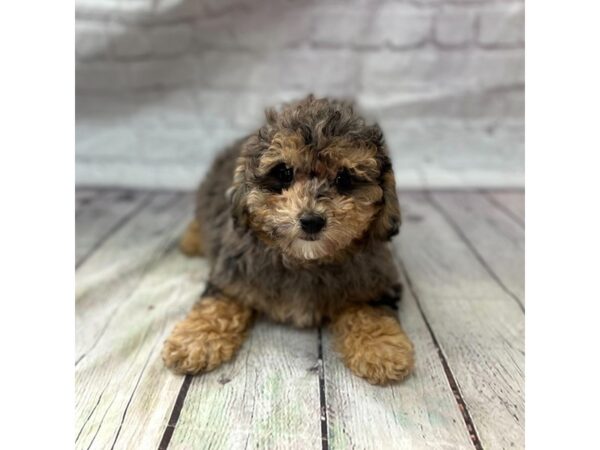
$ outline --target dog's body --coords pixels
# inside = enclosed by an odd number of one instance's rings
[[[346,103],[309,98],[288,106],[280,113],[268,112],[266,125],[255,134],[238,142],[219,156],[198,190],[196,217],[182,240],[182,249],[189,254],[205,254],[210,260],[212,269],[203,298],[186,319],[178,325],[165,345],[163,356],[167,365],[180,372],[193,373],[211,369],[231,357],[241,343],[255,311],[274,320],[300,326],[320,325],[325,318],[332,321],[338,349],[351,369],[375,384],[404,378],[412,368],[412,345],[391,313],[369,304],[398,289],[398,274],[387,242],[398,230],[400,214],[390,162],[379,127],[366,125]]]
[[[291,323],[297,326],[308,326],[319,325],[324,317],[331,317],[332,313],[348,302],[367,302],[375,300],[393,289],[398,282],[398,275],[387,244],[380,241],[365,241],[360,251],[351,254],[343,260],[326,263],[315,262],[309,263],[296,261],[267,245],[252,232],[239,233],[231,219],[231,206],[224,194],[231,186],[233,171],[241,150],[241,142],[220,155],[202,183],[198,193],[196,219],[206,246],[205,253],[211,262],[210,289],[215,289],[233,298],[277,321]]]

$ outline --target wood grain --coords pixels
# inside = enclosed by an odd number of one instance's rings
[[[233,361],[212,372],[193,378],[184,406],[170,443],[169,449],[211,448],[232,450],[249,448],[268,449],[321,449],[319,381],[318,372],[318,339],[316,330],[301,330],[260,320],[254,327],[247,341]]]
[[[454,193],[446,192],[433,192],[431,196],[436,205],[441,209],[451,223],[457,228],[458,232],[473,249],[482,263],[513,298],[523,307],[524,303],[525,269],[524,264],[524,251],[525,245],[523,228],[491,203],[481,193],[469,192]]]
[[[172,248],[164,258],[159,259],[161,265],[149,271],[122,307],[114,315],[102,338],[76,369],[76,412],[77,448],[158,448],[183,379],[174,375],[165,369],[160,357],[162,343],[176,322],[197,300],[207,273],[207,268],[204,260],[193,260],[180,255],[178,249]]]
[[[109,239],[99,252],[87,261],[84,267],[94,267],[106,275],[106,279],[95,277],[92,284],[88,274],[85,295],[76,305],[80,328],[77,341],[78,347],[91,341],[91,334],[96,339],[76,368],[76,448],[157,448],[161,439],[183,379],[173,375],[165,369],[160,358],[162,343],[174,324],[194,303],[202,290],[208,271],[206,261],[202,259],[189,259],[180,254],[174,237],[184,230],[185,222],[181,216],[186,214],[191,203],[191,197],[169,195],[157,195],[153,201],[131,224]],[[128,245],[129,250],[144,261],[130,270],[121,245]],[[102,271],[103,263],[108,263],[110,254],[123,264],[116,270]],[[99,314],[104,319],[110,319],[100,327],[95,322],[96,313],[102,313],[102,304],[111,314]],[[128,283],[119,283],[118,276],[136,279],[133,287]],[[102,329],[101,335],[96,337],[98,329]]]
[[[524,315],[520,308],[489,274],[470,249],[438,210],[421,194],[412,193],[401,196],[405,220],[398,246],[408,280],[454,376],[472,419],[483,448],[524,448]]]
[[[410,291],[405,289],[399,312],[403,327],[415,345],[416,363],[415,372],[402,383],[384,387],[371,385],[362,379],[355,376],[345,367],[340,358],[333,350],[330,333],[324,333],[324,352],[329,431],[329,448],[334,449],[385,449],[389,448],[422,449],[471,449],[473,446],[458,405],[450,388],[436,348]]]
[[[522,226],[525,224],[525,195],[523,191],[486,191],[486,194],[493,203]]]
[[[85,191],[78,193],[77,197],[79,205],[76,210],[76,266],[80,265],[106,237],[110,235],[144,204],[148,197],[147,193],[142,192],[112,191],[100,191],[96,193]]]
[[[180,230],[192,213],[192,195],[172,194],[155,194],[146,206],[130,221],[106,240],[105,244],[92,254],[78,270],[76,276],[76,362],[80,361],[102,336],[117,310],[124,305],[131,294],[135,290],[147,271],[157,264],[157,260],[169,247],[174,245],[180,234]]]

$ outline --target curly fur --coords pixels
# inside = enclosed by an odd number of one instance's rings
[[[265,124],[255,133],[237,142],[218,157],[198,190],[196,216],[179,244],[186,254],[204,254],[211,260],[210,291],[186,319],[177,326],[165,346],[163,355],[166,365],[182,373],[198,373],[230,358],[240,344],[249,319],[240,320],[255,310],[274,320],[303,327],[319,325],[325,320],[332,320],[338,349],[349,368],[374,384],[402,379],[412,368],[412,346],[395,317],[368,305],[398,286],[398,274],[386,241],[399,231],[400,213],[392,168],[381,129],[376,125],[368,125],[347,102],[309,97],[278,110],[267,110]],[[315,237],[306,235],[299,224],[299,217],[307,213],[318,214],[326,219],[326,227]],[[282,164],[293,169],[293,182],[279,187],[270,175],[275,167]],[[352,175],[352,191],[344,192],[334,180],[342,171]],[[245,325],[207,331],[208,323]],[[215,292],[220,306],[207,310],[202,305],[215,302]]]
[[[401,328],[396,318],[388,311],[381,308],[375,308],[366,304],[347,306],[334,317],[331,327],[335,341],[335,347],[342,356],[345,363],[354,373],[365,378],[369,382],[375,384],[383,384],[404,379],[412,370],[414,362],[413,347],[411,342]]]
[[[162,357],[165,362],[175,372],[187,374],[194,374],[204,371],[209,371],[231,359],[242,343],[247,329],[250,324],[253,314],[251,309],[228,299],[206,297],[192,309],[186,318],[178,323],[163,347]]]

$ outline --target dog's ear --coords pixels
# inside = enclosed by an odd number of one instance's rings
[[[395,178],[391,161],[384,144],[383,134],[378,125],[374,125],[372,133],[373,141],[378,147],[379,157],[378,155],[380,170],[379,183],[383,193],[381,208],[376,218],[372,227],[373,236],[378,239],[383,240],[391,240],[392,237],[398,234],[401,223],[401,215],[399,203],[396,190]]]
[[[232,185],[226,192],[227,198],[229,199],[231,206],[231,212],[235,227],[247,227],[247,217],[245,200],[246,194],[246,190],[245,183],[241,176],[244,169],[242,168],[245,163],[239,161],[244,158],[239,156],[237,165],[234,174],[234,180]]]
[[[231,206],[231,213],[235,227],[247,228],[248,222],[246,199],[248,191],[247,176],[249,170],[248,163],[248,157],[247,148],[248,142],[242,144],[241,155],[237,158],[233,176],[233,181],[231,187],[225,192]]]

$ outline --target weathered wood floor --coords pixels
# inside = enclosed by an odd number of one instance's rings
[[[201,292],[209,269],[203,259],[189,259],[180,254],[175,243],[193,209],[192,194],[84,189],[76,192],[76,442],[77,449],[322,449],[520,449],[524,447],[524,217],[523,192],[401,192],[400,200],[404,213],[404,226],[394,244],[406,286],[399,317],[416,346],[417,365],[415,374],[399,386],[375,387],[350,374],[332,350],[328,330],[301,330],[259,321],[234,361],[213,372],[193,378],[173,375],[163,367],[160,357],[161,344],[176,321],[182,318]]]

